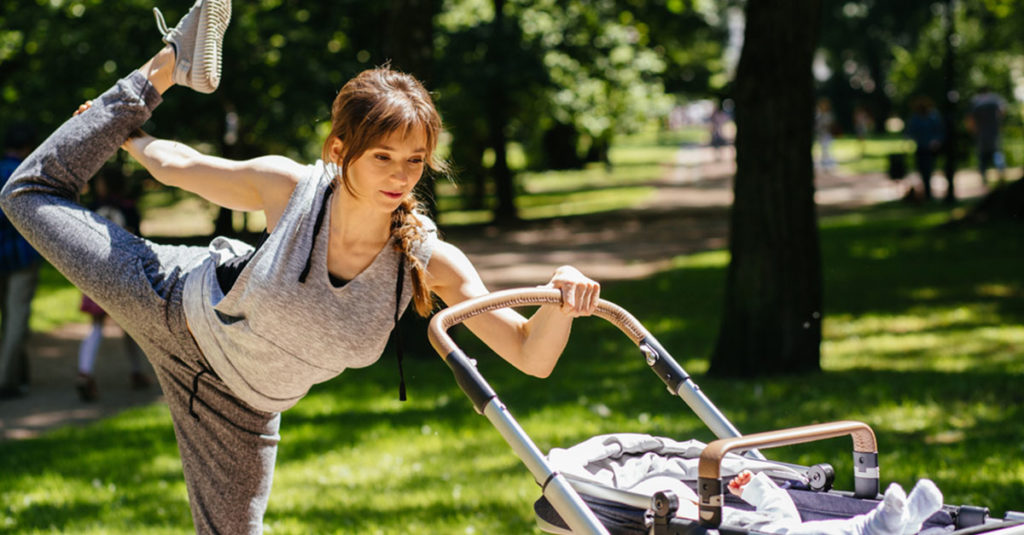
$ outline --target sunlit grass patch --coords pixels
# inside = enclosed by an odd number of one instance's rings
[[[888,168],[888,155],[894,153],[901,153],[906,155],[908,165],[912,165],[912,157],[913,147],[912,142],[897,135],[882,137],[870,137],[861,142],[853,136],[843,136],[834,140],[832,147],[833,156],[838,163],[840,172],[853,174],[858,173],[871,173],[886,172]],[[820,154],[820,147],[815,145],[815,154]]]
[[[64,277],[48,263],[42,263],[40,270],[40,279],[35,296],[32,303],[32,312],[30,318],[30,327],[33,331],[44,332],[68,323],[88,321],[88,316],[80,311],[81,293],[78,289],[68,283]]]
[[[609,155],[611,166],[599,162],[588,164],[581,169],[550,171],[519,171],[515,179],[519,192],[515,200],[519,217],[526,220],[589,214],[634,207],[652,195],[655,189],[644,184],[659,181],[674,162],[679,146],[672,143],[660,144],[643,136],[613,147]],[[482,207],[470,208],[464,192],[473,188],[468,183],[472,177],[465,177],[456,182],[439,182],[436,187],[440,222],[446,225],[460,225],[486,223],[493,219],[492,211],[496,203],[492,184],[488,184]]]
[[[722,250],[711,251],[691,254],[674,258],[672,264],[672,268],[727,268],[730,259],[728,251]]]

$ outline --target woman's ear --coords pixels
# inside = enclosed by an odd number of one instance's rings
[[[339,138],[335,137],[330,142],[329,150],[329,154],[331,161],[340,164],[342,159],[343,143]]]

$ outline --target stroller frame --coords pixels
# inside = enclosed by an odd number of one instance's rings
[[[689,533],[748,533],[720,526],[724,499],[720,463],[725,454],[734,451],[755,459],[766,460],[757,448],[768,448],[849,435],[853,440],[855,498],[877,498],[879,490],[878,452],[874,433],[865,423],[853,421],[841,421],[746,435],[742,435],[704,394],[685,371],[636,318],[618,305],[602,299],[593,314],[614,324],[638,346],[648,365],[666,385],[670,394],[680,397],[718,439],[709,443],[700,456],[698,487],[699,526],[675,517],[675,498],[671,493],[657,492],[651,501],[652,524],[649,532],[658,535],[671,535]],[[553,289],[522,288],[501,291],[471,299],[440,311],[430,321],[428,336],[432,345],[452,371],[458,384],[471,401],[476,411],[487,417],[531,473],[546,499],[573,533],[593,535],[608,535],[608,531],[567,478],[551,467],[545,456],[509,412],[496,393],[479,372],[474,361],[457,346],[447,332],[452,327],[479,314],[510,307],[549,305],[561,305],[561,292]],[[1024,535],[1024,514],[1008,513],[1005,520],[984,533],[1004,535]],[[964,517],[978,517],[968,524],[982,524],[987,517],[987,508],[972,507],[964,511]],[[963,530],[952,533],[982,533],[975,529]]]

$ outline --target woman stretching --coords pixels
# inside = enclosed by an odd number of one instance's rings
[[[433,310],[432,294],[451,305],[488,292],[475,269],[459,249],[438,239],[435,224],[417,211],[413,190],[426,168],[445,170],[435,151],[442,124],[430,96],[415,78],[384,68],[363,72],[343,86],[333,104],[331,130],[316,164],[302,165],[279,155],[238,162],[203,154],[176,142],[156,139],[138,130],[175,83],[208,93],[220,83],[220,44],[230,16],[230,0],[199,0],[174,29],[164,31],[166,47],[58,128],[17,170],[0,195],[3,210],[32,244],[73,283],[90,296],[139,343],[152,363],[172,416],[197,533],[260,533],[271,485],[281,412],[293,406],[311,387],[348,369],[367,366],[378,360],[400,313],[410,304],[423,316]],[[120,146],[162,183],[188,190],[228,209],[265,212],[268,234],[257,248],[226,238],[216,238],[208,248],[158,245],[128,232],[74,202],[81,189]],[[556,270],[548,285],[561,290],[563,305],[540,307],[528,320],[508,308],[466,321],[468,327],[503,358],[528,375],[549,375],[566,343],[572,319],[595,311],[600,286],[566,265]]]

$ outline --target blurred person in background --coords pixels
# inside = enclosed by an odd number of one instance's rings
[[[982,183],[988,185],[987,172],[991,165],[997,169],[1000,184],[1005,180],[1005,157],[1001,149],[1001,125],[1006,113],[1007,103],[1002,97],[992,91],[989,86],[982,86],[979,91],[971,100],[968,121],[968,129],[972,131],[975,137],[978,162]]]
[[[815,134],[820,147],[819,164],[819,168],[826,171],[830,171],[835,168],[836,162],[832,154],[832,145],[834,137],[838,134],[838,127],[830,100],[826,98],[822,98],[818,100],[815,118]]]
[[[945,139],[945,128],[944,123],[934,104],[933,100],[927,96],[921,95],[911,99],[911,115],[907,122],[905,135],[915,143],[915,165],[920,177],[923,189],[922,198],[927,201],[932,199],[931,180],[937,158]]]
[[[119,170],[104,169],[91,183],[91,191],[93,199],[87,206],[98,214],[134,234],[140,235],[141,217],[133,198],[125,192],[124,179]],[[76,391],[83,402],[93,402],[99,400],[99,389],[94,373],[94,369],[103,335],[103,331],[108,315],[97,303],[83,293],[79,309],[90,316],[91,330],[79,346],[77,373],[75,383]],[[132,388],[137,390],[146,389],[151,385],[152,381],[143,371],[145,356],[142,349],[126,331],[122,336],[124,352],[129,361],[130,371],[129,380]]]
[[[27,350],[27,343],[30,333],[29,323],[32,301],[36,290],[41,257],[15,228],[5,214],[0,213],[0,337],[0,399],[10,399],[24,396],[28,393],[29,381],[29,366]],[[0,165],[0,189],[4,186],[15,170],[33,149],[35,142],[35,133],[31,126],[16,123],[8,128],[4,140],[4,153]]]

